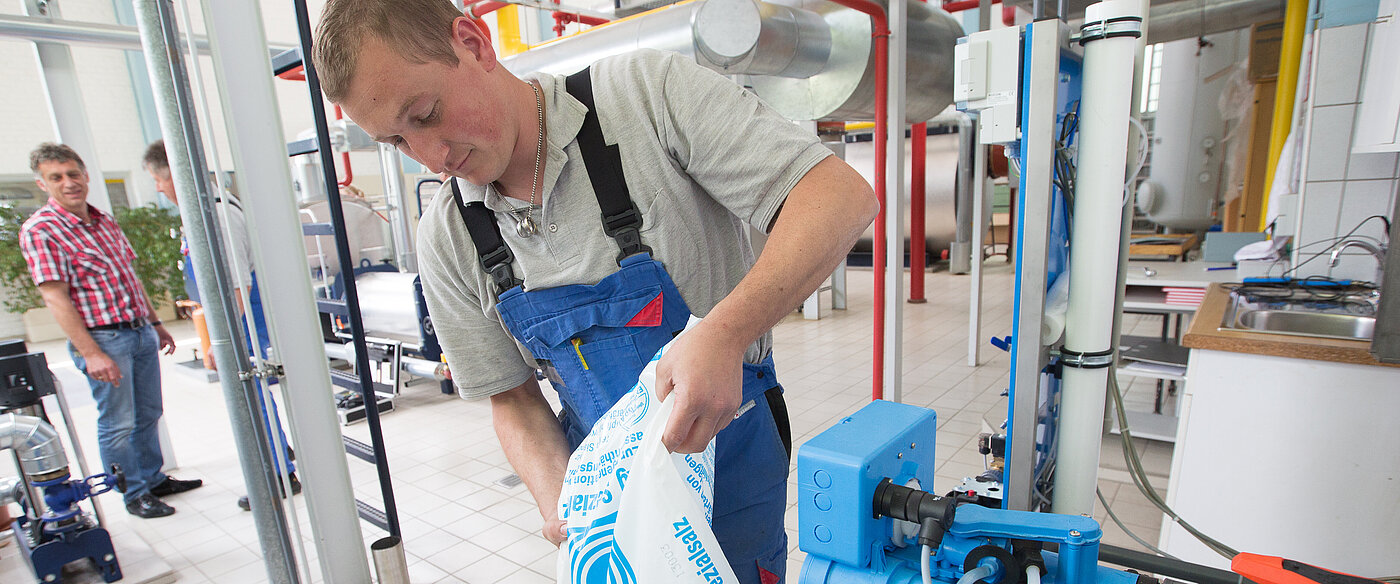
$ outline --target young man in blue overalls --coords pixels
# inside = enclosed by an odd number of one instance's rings
[[[662,441],[675,452],[698,452],[716,438],[715,534],[736,573],[744,583],[771,584],[782,580],[787,549],[783,521],[788,463],[786,414],[771,357],[771,328],[823,282],[878,210],[869,184],[805,132],[726,79],[674,54],[648,51],[606,59],[578,74],[520,80],[503,67],[477,24],[442,0],[339,0],[327,4],[317,32],[315,61],[325,93],[376,140],[394,144],[430,169],[454,177],[426,210],[418,228],[418,248],[424,292],[460,395],[469,399],[491,397],[493,423],[509,461],[531,491],[545,520],[544,535],[558,545],[567,532],[555,512],[568,456],[597,418],[634,385],[643,365],[682,328],[692,312],[705,319],[675,343],[658,365],[658,393],[676,402]],[[564,407],[557,417],[534,378],[536,369],[546,372]],[[763,254],[756,262],[747,237],[751,227],[770,232]]]

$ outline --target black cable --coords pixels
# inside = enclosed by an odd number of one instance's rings
[[[1381,219],[1386,228],[1387,235],[1390,229],[1390,223],[1388,218],[1382,215],[1372,215],[1362,220],[1346,234],[1334,239],[1334,243],[1326,249],[1311,256],[1297,265],[1284,272],[1283,277],[1287,277],[1298,270],[1298,269],[1319,257],[1327,254],[1330,250],[1336,246],[1335,241],[1345,240],[1358,231],[1368,222],[1373,219]]]

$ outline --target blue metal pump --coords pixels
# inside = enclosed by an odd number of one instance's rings
[[[972,570],[984,566],[992,572],[975,584],[1027,584],[1027,568],[1034,566],[1043,584],[1138,584],[1139,576],[1098,565],[1098,546],[1102,533],[1097,521],[1087,517],[994,509],[973,504],[971,499],[956,496],[940,497],[923,490],[933,485],[936,413],[929,409],[876,400],[810,440],[798,452],[799,548],[808,554],[797,582],[804,584],[910,584],[922,582],[921,556],[927,548],[930,581],[957,582]],[[1044,543],[1056,544],[1057,553],[1044,550]]]
[[[122,575],[109,533],[94,518],[79,507],[79,502],[114,489],[124,490],[125,482],[120,469],[114,466],[111,473],[101,473],[76,481],[71,479],[67,457],[56,430],[47,421],[40,398],[57,393],[43,353],[28,353],[22,341],[0,341],[0,450],[13,449],[17,455],[24,488],[0,494],[0,502],[18,501],[24,504],[25,513],[13,522],[13,534],[22,556],[39,581],[45,583],[61,583],[63,566],[77,560],[90,559],[106,582],[120,580]],[[43,489],[42,501],[36,489]]]
[[[124,478],[119,469],[114,469],[114,473],[102,473],[75,482],[65,473],[61,477],[46,481],[35,481],[34,486],[44,489],[44,500],[48,510],[37,520],[26,516],[18,518],[13,524],[15,537],[26,560],[42,582],[61,582],[62,567],[73,561],[89,558],[107,583],[122,579],[122,574],[109,533],[95,522],[77,505],[81,501],[123,486]]]

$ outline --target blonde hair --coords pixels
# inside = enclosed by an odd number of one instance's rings
[[[331,102],[340,102],[347,96],[361,46],[371,37],[380,40],[406,60],[418,64],[437,62],[456,67],[458,60],[452,46],[451,33],[452,22],[464,13],[448,0],[329,0],[325,5],[315,33],[312,58],[324,93]]]

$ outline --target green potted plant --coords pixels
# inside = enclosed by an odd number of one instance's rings
[[[135,268],[158,310],[172,304],[174,300],[185,298],[183,279],[179,264],[181,258],[179,237],[180,217],[174,210],[161,208],[153,204],[143,207],[117,209],[116,218],[136,254]],[[0,203],[0,275],[0,286],[3,290],[3,307],[7,312],[24,314],[29,341],[38,342],[63,338],[63,334],[47,310],[32,277],[19,245],[19,232],[27,216],[8,204]],[[173,317],[172,311],[161,318]]]

